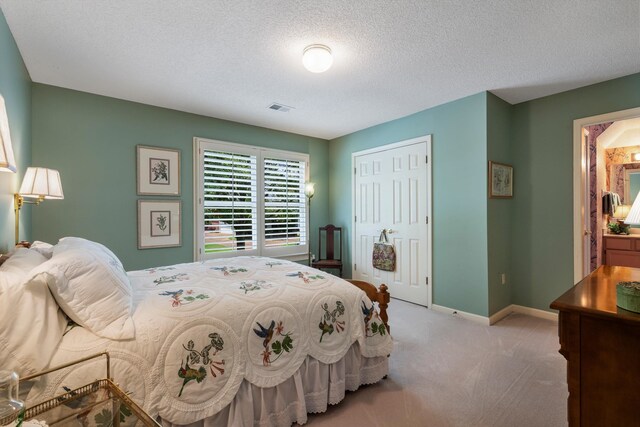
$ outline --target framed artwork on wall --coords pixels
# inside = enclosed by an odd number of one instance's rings
[[[513,197],[513,168],[511,165],[489,161],[489,198],[509,198]]]
[[[181,233],[181,200],[138,200],[138,249],[173,247],[182,246]]]
[[[165,195],[180,196],[180,150],[139,145],[137,147],[137,195]]]

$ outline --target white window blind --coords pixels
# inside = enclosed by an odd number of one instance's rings
[[[304,191],[306,172],[305,162],[301,161],[272,158],[264,158],[264,218],[265,248],[276,247],[297,246],[306,244],[306,198]]]
[[[204,174],[204,253],[232,252],[255,249],[258,243],[257,188],[256,180],[257,172],[257,161],[256,156],[217,151],[203,150]]]
[[[195,207],[196,225],[196,259],[242,255],[287,256],[306,255],[308,251],[308,223],[307,202],[304,190],[308,175],[308,155],[304,154],[195,138],[196,155],[196,195]]]

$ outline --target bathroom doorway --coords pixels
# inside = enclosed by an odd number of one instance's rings
[[[602,237],[608,221],[617,217],[624,217],[623,208],[632,205],[634,197],[631,193],[635,188],[635,174],[631,171],[637,168],[640,173],[640,107],[616,112],[574,120],[574,276],[574,283],[578,282],[604,262],[602,258]],[[633,157],[638,152],[638,158]]]

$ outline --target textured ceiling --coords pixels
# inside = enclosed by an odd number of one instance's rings
[[[37,82],[328,139],[339,136],[488,89],[512,104],[640,71],[640,2],[636,0],[537,0],[533,1],[339,0],[325,1],[117,0],[0,0],[0,4],[33,80]],[[302,48],[311,43],[326,43],[334,52],[334,66],[324,74],[312,74],[301,67]],[[266,109],[273,101],[294,107],[289,113],[282,113]]]

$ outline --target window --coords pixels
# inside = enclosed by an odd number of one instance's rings
[[[308,225],[307,206],[304,188],[308,175],[308,155],[196,138],[195,142],[196,158],[195,176],[196,188],[195,210],[196,214],[196,260],[241,255],[284,256],[306,255],[308,251],[307,229]]]

